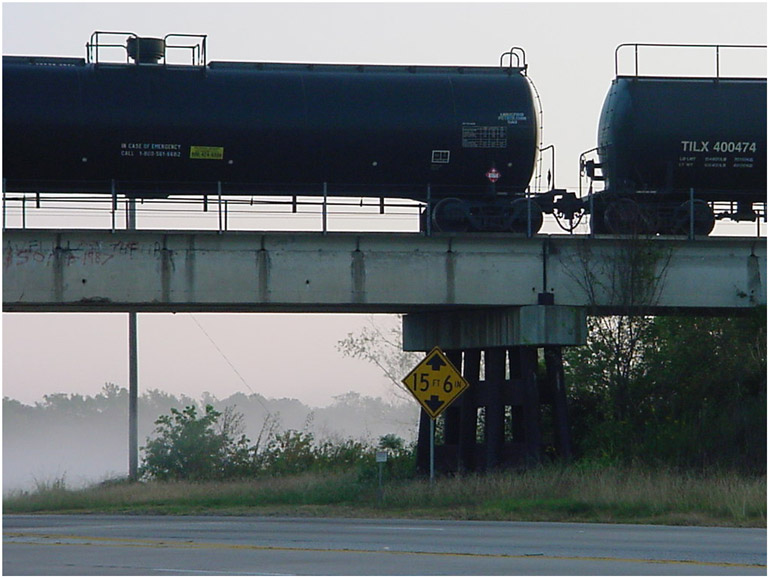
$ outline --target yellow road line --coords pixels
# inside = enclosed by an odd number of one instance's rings
[[[711,562],[703,561],[590,556],[560,556],[536,554],[527,554],[517,555],[484,553],[480,554],[399,550],[379,550],[299,547],[196,542],[192,540],[186,541],[170,541],[155,539],[100,537],[42,533],[4,532],[3,537],[10,539],[27,539],[9,541],[14,544],[66,546],[111,546],[157,548],[208,549],[302,552],[369,554],[391,554],[446,557],[463,557],[586,561],[598,561],[632,563],[671,564],[707,566],[715,567],[766,568],[766,565],[725,562]],[[48,540],[41,543],[40,539]]]

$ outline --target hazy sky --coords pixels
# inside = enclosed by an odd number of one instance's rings
[[[208,34],[208,60],[497,65],[500,54],[513,46],[525,47],[530,75],[538,89],[544,109],[544,144],[556,144],[557,186],[577,189],[579,153],[595,146],[598,114],[614,73],[614,50],[618,44],[631,42],[658,43],[766,44],[767,3],[441,3],[363,4],[283,3],[133,3],[129,4],[3,3],[3,54],[85,56],[85,44],[94,30],[129,31],[142,36],[162,36],[170,32]],[[156,388],[197,397],[206,390],[221,398],[235,391],[255,391],[269,397],[295,397],[312,404],[327,404],[333,395],[352,390],[371,395],[384,395],[388,387],[376,367],[344,358],[335,351],[335,343],[368,322],[368,316],[316,315],[286,315],[140,314],[139,319],[140,389]],[[3,394],[30,403],[48,392],[97,393],[107,380],[127,387],[127,315],[3,314]],[[685,65],[704,67],[710,75],[711,57],[700,52],[684,58]],[[663,68],[669,62],[650,58],[653,65]],[[216,348],[229,359],[237,374]]]

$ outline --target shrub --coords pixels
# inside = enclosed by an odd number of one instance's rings
[[[243,435],[238,439],[234,439],[234,434],[229,428],[216,428],[218,420],[222,414],[214,409],[212,405],[205,405],[205,415],[199,417],[195,406],[186,406],[182,411],[172,408],[169,415],[163,415],[155,421],[157,438],[149,439],[144,449],[144,462],[141,476],[158,480],[206,480],[228,478],[244,474],[248,467],[249,458],[248,441]]]
[[[312,434],[294,430],[276,433],[269,429],[267,441],[260,439],[254,446],[243,433],[242,416],[231,407],[220,413],[210,405],[206,405],[204,415],[200,416],[195,406],[187,406],[182,411],[172,408],[169,415],[163,415],[156,421],[155,438],[149,438],[143,450],[144,460],[141,471],[142,478],[149,480],[183,480],[196,481],[293,475],[311,472],[320,473],[357,472],[359,479],[374,479],[376,475],[375,448],[367,443],[351,439],[316,442]],[[389,478],[409,478],[415,473],[414,448],[408,448],[402,439],[394,435],[386,435],[380,441],[379,448],[388,449],[390,457],[386,468]]]

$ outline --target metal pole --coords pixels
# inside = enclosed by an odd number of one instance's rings
[[[127,229],[132,231],[136,230],[137,226],[136,215],[136,199],[132,198],[127,200]]]
[[[638,76],[638,45],[635,45],[634,57],[635,59],[635,76]]]
[[[2,219],[2,229],[5,230],[6,228],[6,178],[3,178],[3,205],[2,212],[3,210]]]
[[[327,184],[325,181],[323,184],[323,194],[322,217],[322,231],[325,235],[327,232],[327,199],[328,189]]]
[[[137,330],[138,320],[136,311],[129,311],[129,415],[128,419],[129,429],[129,479],[135,481],[138,477],[138,345]],[[128,213],[127,218],[128,230],[136,230],[136,200],[131,198],[128,202]]]
[[[114,178],[111,182],[111,186],[112,208],[111,213],[112,225],[111,230],[114,234],[116,230],[116,219],[117,203],[117,199],[115,183]]]
[[[527,237],[530,238],[532,237],[531,208],[531,201],[528,193],[526,192],[525,197],[527,204]]]
[[[220,234],[223,232],[222,213],[222,193],[221,182],[217,182],[218,204],[218,231]]]
[[[379,473],[378,476],[378,502],[381,504],[384,498],[384,494],[382,485],[383,477],[383,463],[379,461],[378,466]]]
[[[435,479],[435,419],[431,417],[430,422],[430,483],[433,484]]]
[[[137,312],[133,311],[129,313],[129,479],[133,481],[138,479],[138,365]]]

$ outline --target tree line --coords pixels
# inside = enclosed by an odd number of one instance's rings
[[[766,473],[767,370],[766,309],[759,308],[744,317],[683,317],[589,318],[589,338],[587,346],[565,350],[566,373],[573,438],[579,457],[597,461],[660,465],[691,469],[731,469],[753,473]],[[634,323],[633,331],[622,325]]]

